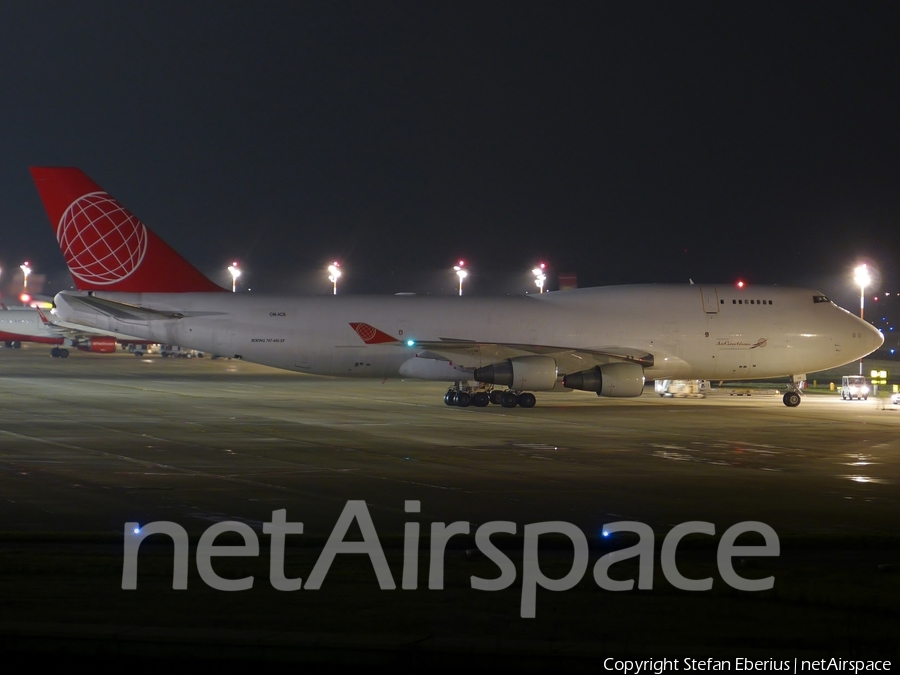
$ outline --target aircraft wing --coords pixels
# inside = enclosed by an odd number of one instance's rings
[[[645,350],[616,345],[606,346],[578,347],[517,343],[502,343],[445,337],[434,340],[412,340],[405,342],[367,323],[353,322],[349,324],[365,344],[390,346],[414,349],[418,357],[446,360],[466,368],[482,367],[507,359],[531,355],[549,356],[556,359],[560,371],[566,373],[576,372],[607,363],[627,361],[635,362],[646,368],[654,365],[654,356]]]
[[[575,348],[562,346],[481,342],[448,338],[442,338],[436,341],[416,341],[414,346],[427,351],[423,356],[432,355],[448,360],[461,363],[476,362],[481,366],[506,359],[529,355],[539,355],[550,356],[556,359],[561,372],[575,372],[603,364],[619,361],[633,361],[645,367],[651,367],[654,363],[653,355],[643,350],[619,346],[602,346],[586,348]]]

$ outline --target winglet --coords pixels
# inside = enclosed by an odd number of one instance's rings
[[[398,343],[399,340],[366,323],[357,323],[351,322],[350,325],[365,344],[375,344]]]
[[[30,170],[70,271],[79,290],[100,290],[141,293],[208,292],[225,290],[212,282],[150,230],[129,211],[79,169],[62,167],[32,167]]]

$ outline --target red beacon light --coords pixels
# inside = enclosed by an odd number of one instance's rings
[[[738,288],[742,288],[745,286],[745,282],[741,280],[739,280],[736,285],[737,285]]]

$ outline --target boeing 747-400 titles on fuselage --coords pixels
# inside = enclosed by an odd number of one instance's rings
[[[877,329],[842,309],[815,290],[783,287],[712,285],[638,285],[591,288],[518,297],[332,296],[297,298],[230,293],[212,283],[78,168],[31,168],[32,174],[78,291],[63,291],[55,296],[55,313],[65,325],[112,331],[299,372],[348,377],[406,377],[455,383],[444,397],[447,404],[486,406],[491,401],[510,407],[535,405],[534,392],[562,387],[596,392],[599,396],[634,397],[642,394],[645,379],[747,380],[780,377],[790,378],[783,402],[792,408],[801,402],[796,385],[808,373],[839,366],[868,355],[884,342]]]

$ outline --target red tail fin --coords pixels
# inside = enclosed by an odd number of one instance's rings
[[[32,167],[31,172],[78,290],[100,290],[130,292],[205,292],[226,290],[213,283],[157,236],[78,168]]]

